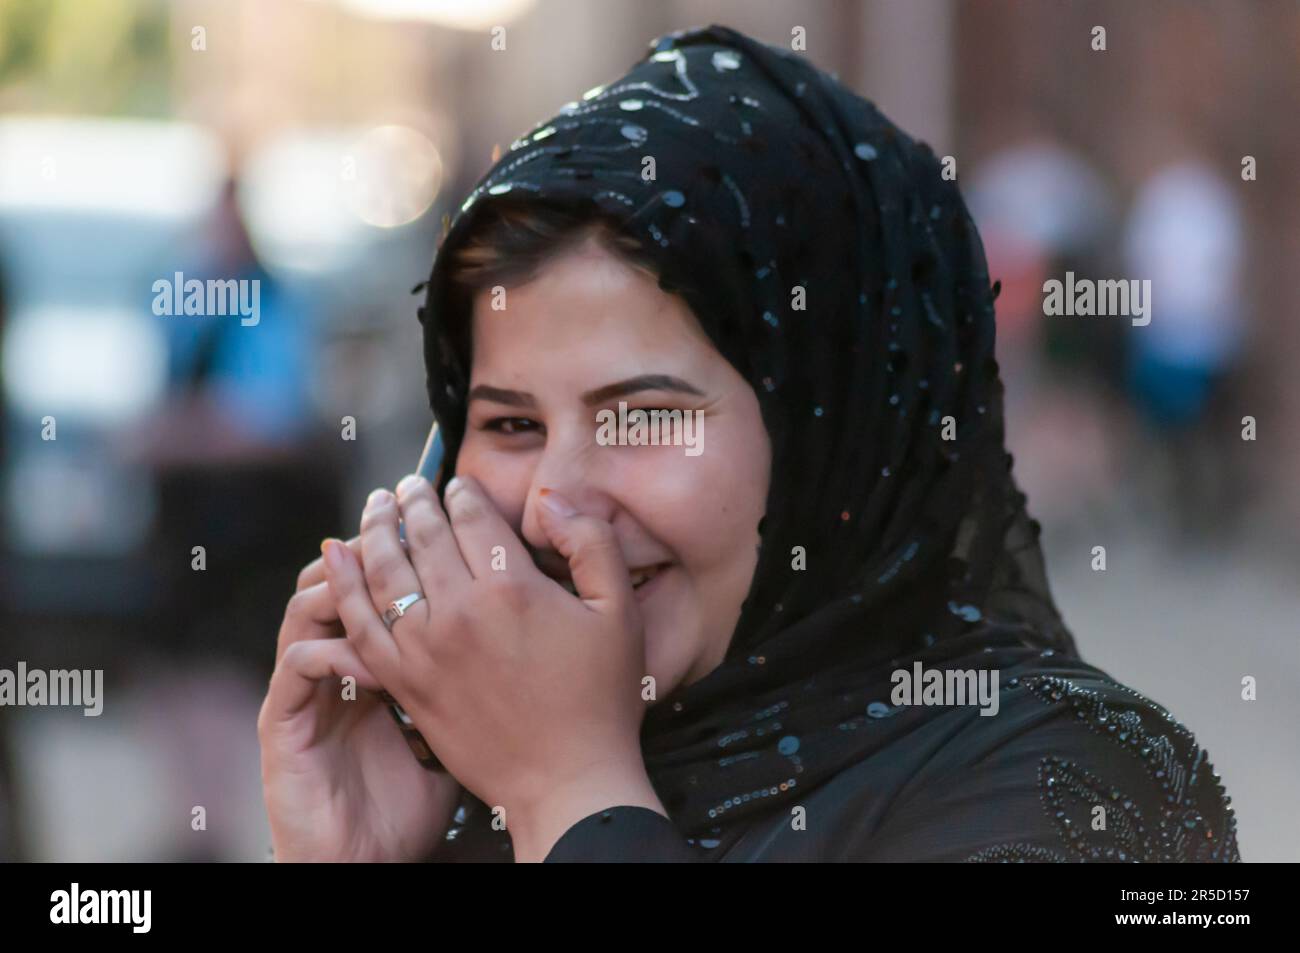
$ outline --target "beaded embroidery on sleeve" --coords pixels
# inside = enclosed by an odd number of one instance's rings
[[[1112,683],[1108,687],[1126,697],[1119,705],[1107,703],[1100,692],[1056,676],[1032,676],[1015,679],[1046,704],[1068,703],[1082,723],[1137,759],[1159,798],[1139,798],[1136,791],[1121,791],[1078,764],[1060,757],[1043,757],[1037,775],[1041,802],[1060,838],[1064,852],[1024,843],[999,844],[969,856],[967,862],[1102,861],[1125,862],[1240,862],[1234,813],[1223,785],[1192,734],[1164,708],[1127,687]],[[1105,830],[1094,829],[1095,807],[1104,806]]]

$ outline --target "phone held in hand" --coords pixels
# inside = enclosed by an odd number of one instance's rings
[[[434,771],[447,771],[401,706],[387,691],[380,689],[379,696],[388,706],[416,760],[426,769]],[[430,481],[436,489],[439,483],[444,454],[444,449],[436,420],[432,426],[416,471]],[[404,542],[404,527],[399,523],[399,534]]]

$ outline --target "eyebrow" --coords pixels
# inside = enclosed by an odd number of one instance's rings
[[[647,374],[637,376],[603,386],[585,393],[580,397],[585,405],[594,406],[618,397],[623,397],[646,390],[658,390],[704,396],[703,392],[686,381],[672,375],[660,374]],[[527,392],[502,388],[480,383],[469,392],[467,401],[471,402],[477,399],[487,400],[515,407],[536,408],[537,402],[533,395]]]

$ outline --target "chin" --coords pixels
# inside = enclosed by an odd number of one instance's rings
[[[646,673],[654,677],[656,689],[656,704],[677,689],[699,677],[692,677],[693,670],[697,668],[706,649],[701,625],[697,616],[680,596],[675,596],[666,588],[642,604],[645,636]]]
[[[646,659],[646,673],[655,678],[656,701],[649,703],[655,705],[682,685],[690,669],[697,647],[690,628],[674,625],[671,618],[655,618],[652,613],[647,612],[645,635]]]

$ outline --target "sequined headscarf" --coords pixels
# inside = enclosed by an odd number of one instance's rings
[[[447,261],[483,209],[496,200],[548,202],[610,216],[654,258],[665,289],[683,295],[717,348],[754,387],[772,443],[773,463],[759,562],[726,658],[711,674],[651,706],[642,731],[643,752],[652,781],[680,830],[710,846],[735,836],[745,818],[788,802],[853,762],[909,735],[937,710],[890,706],[890,673],[919,659],[932,668],[1006,665],[1045,648],[1074,654],[1043,577],[1036,525],[1027,518],[1003,444],[1002,389],[994,356],[994,300],[981,243],[950,172],[928,146],[909,137],[866,101],[795,53],[767,46],[726,27],[713,26],[665,35],[621,79],[595,88],[512,144],[476,186],[444,234],[421,309],[430,400],[453,460],[463,435],[469,360],[451,330],[469,317],[450,308]]]

